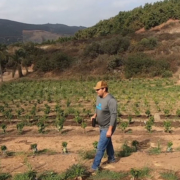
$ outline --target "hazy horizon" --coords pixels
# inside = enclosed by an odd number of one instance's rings
[[[46,23],[55,24],[62,24],[70,26],[81,26],[90,27],[102,20],[108,19],[117,15],[121,11],[126,11],[131,10],[137,7],[146,5],[144,3],[153,3],[161,0],[139,0],[138,2],[133,0],[74,0],[53,0],[53,2],[49,0],[15,0],[17,1],[11,0],[0,0],[0,19],[12,20],[13,21],[30,24],[48,24]]]

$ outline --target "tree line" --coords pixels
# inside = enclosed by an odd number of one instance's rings
[[[77,39],[86,39],[94,37],[105,36],[111,34],[117,34],[126,35],[134,32],[142,28],[149,29],[165,22],[170,19],[180,19],[180,1],[178,0],[166,0],[162,1],[153,3],[146,3],[143,8],[142,6],[141,6],[134,9],[130,11],[120,11],[118,15],[107,20],[102,20],[94,26],[91,27],[83,30],[79,30],[75,35],[76,40]]]

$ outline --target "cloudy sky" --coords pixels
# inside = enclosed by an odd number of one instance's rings
[[[156,2],[161,0],[0,0],[0,19],[7,19],[25,23],[32,24],[44,24],[48,23],[57,24],[55,23],[61,24],[65,24],[71,26],[84,26],[89,27],[94,25],[101,20],[108,19],[116,15],[121,11],[125,11],[134,9],[135,7],[144,6],[145,3],[151,3]]]

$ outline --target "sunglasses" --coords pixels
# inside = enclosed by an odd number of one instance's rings
[[[102,88],[98,89],[95,90],[98,91],[101,89],[104,89]]]

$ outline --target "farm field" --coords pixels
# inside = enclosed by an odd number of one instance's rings
[[[10,173],[14,178],[17,174],[35,170],[38,174],[49,171],[52,172],[62,173],[75,164],[82,164],[89,170],[93,160],[94,151],[93,142],[98,141],[99,133],[97,124],[95,128],[91,127],[90,116],[94,113],[96,96],[93,88],[98,80],[90,80],[86,81],[81,79],[80,81],[70,80],[65,81],[59,80],[25,80],[9,82],[4,83],[0,88],[0,123],[1,127],[0,134],[0,143],[1,147],[5,145],[7,149],[5,154],[1,153],[1,157],[0,168],[2,173]],[[180,86],[176,85],[173,79],[156,79],[152,80],[144,79],[121,80],[110,79],[106,81],[109,83],[109,91],[115,96],[118,101],[118,126],[113,138],[117,162],[112,164],[105,164],[106,158],[103,158],[102,164],[103,172],[107,170],[111,172],[118,172],[129,173],[120,179],[126,180],[133,177],[133,170],[136,172],[142,172],[145,167],[146,170],[145,177],[139,179],[164,179],[169,176],[180,177],[179,167],[180,145],[179,137],[180,133],[180,109],[179,111]],[[63,153],[62,146],[62,142],[67,142],[68,153]],[[105,179],[101,176],[93,176],[89,175],[86,179]],[[31,145],[36,143],[38,151],[33,153]],[[132,145],[133,141],[139,142],[134,150]],[[112,179],[113,175],[109,178]]]

